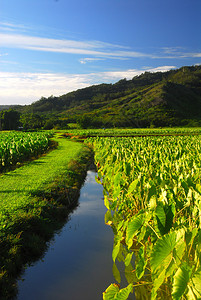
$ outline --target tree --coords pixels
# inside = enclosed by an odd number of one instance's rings
[[[0,112],[0,130],[17,130],[20,124],[19,119],[20,121],[20,113],[16,111],[13,109],[8,109],[10,110],[5,110]]]
[[[20,121],[21,122],[23,127],[25,130],[32,129],[32,130],[34,129],[38,129],[43,127],[44,121],[42,117],[40,115],[31,113],[27,113],[22,115],[21,114]]]

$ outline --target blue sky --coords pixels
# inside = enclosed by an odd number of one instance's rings
[[[145,71],[164,71],[183,66],[201,64],[201,0],[83,0],[0,0],[0,105],[7,104],[29,104],[40,99],[42,96],[47,97],[52,95],[58,96],[79,88],[101,83],[113,83],[123,78],[130,79]]]

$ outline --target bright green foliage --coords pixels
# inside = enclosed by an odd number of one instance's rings
[[[148,136],[148,135],[152,136],[163,135],[182,135],[187,134],[185,135],[196,134],[201,134],[201,127],[176,127],[174,128],[169,127],[165,128],[117,128],[95,129],[69,129],[64,131],[65,133],[68,132],[69,136],[73,136],[92,137],[98,136],[107,137],[112,137],[119,136],[123,137],[129,136],[127,137],[144,136]],[[128,172],[129,170],[129,163],[128,165]]]
[[[103,294],[103,300],[124,300],[128,299],[128,297],[131,292],[133,288],[132,289],[132,284],[129,284],[126,288],[120,289],[119,290],[119,286],[116,284],[111,284]]]
[[[175,274],[173,284],[173,289],[172,296],[174,300],[180,300],[185,291],[187,287],[189,280],[190,280],[191,270],[188,265],[184,264],[182,264],[180,268],[179,268]]]
[[[27,133],[19,132],[15,132],[4,132],[0,133],[0,171],[11,166],[23,161],[24,160],[31,157],[36,156],[44,152],[49,148],[50,142],[49,138],[52,134],[49,132],[31,132]]]
[[[98,175],[105,189],[105,202],[109,211],[106,215],[106,223],[112,226],[115,236],[114,241],[113,260],[123,260],[125,264],[125,270],[128,283],[134,285],[137,296],[143,285],[147,290],[148,299],[184,299],[201,299],[201,263],[201,182],[201,141],[199,136],[188,136],[117,138],[98,138],[90,140],[94,146],[96,163],[98,167]],[[109,288],[104,297],[110,292]]]

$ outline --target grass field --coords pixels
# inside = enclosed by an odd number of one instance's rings
[[[2,175],[0,179],[0,191],[1,189],[0,197],[1,209],[0,207],[1,221],[5,225],[6,219],[4,218],[5,212],[12,214],[18,209],[26,207],[29,203],[29,198],[35,193],[40,190],[42,190],[59,175],[61,176],[66,169],[66,167],[71,159],[76,157],[82,147],[82,145],[78,143],[74,143],[60,138],[58,148],[54,150],[47,155],[43,156],[38,159],[31,162],[13,171],[8,172]]]
[[[9,172],[5,173],[0,176],[0,276],[0,291],[1,299],[10,299],[10,295],[14,295],[16,291],[15,278],[24,264],[41,255],[46,246],[46,242],[52,235],[55,229],[63,222],[67,215],[69,206],[76,200],[79,194],[79,190],[85,174],[87,164],[90,159],[91,153],[82,143],[75,143],[66,139],[57,138],[58,147],[47,154],[42,156],[38,159],[25,164],[21,167]]]

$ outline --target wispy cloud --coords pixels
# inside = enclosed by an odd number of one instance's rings
[[[201,52],[190,52],[186,49],[183,47],[163,47],[162,49],[161,58],[163,55],[163,53],[166,54],[168,55],[163,57],[165,58],[194,58],[201,57]]]
[[[16,48],[38,51],[44,52],[48,52],[61,53],[82,55],[91,56],[91,58],[84,58],[79,60],[83,64],[87,62],[91,62],[101,58],[120,59],[142,58],[159,59],[164,58],[168,59],[189,58],[196,58],[201,57],[201,52],[189,52],[184,49],[180,47],[165,47],[160,49],[161,51],[158,50],[158,53],[148,53],[140,52],[129,50],[129,47],[126,47],[114,44],[107,43],[99,41],[84,41],[61,39],[45,38],[21,34],[9,33],[0,33],[1,47]]]
[[[102,58],[83,58],[78,61],[82,64],[90,63],[96,61],[105,60]]]
[[[172,66],[161,66],[163,67],[151,68],[147,68],[146,70],[142,70],[132,69],[119,71],[107,72],[92,73],[86,74],[74,74],[34,73],[20,73],[0,72],[0,104],[29,104],[34,101],[39,100],[42,96],[47,97],[51,95],[57,96],[62,95],[68,92],[96,84],[104,83],[112,83],[124,78],[130,79],[137,75],[139,75],[145,71],[157,72],[160,71],[166,71],[176,67]]]
[[[47,27],[45,37],[38,36],[39,29],[36,34],[32,33],[35,29],[23,24],[15,24],[11,22],[0,22],[0,28],[1,32],[0,35],[1,47],[24,49],[43,52],[62,53],[86,56],[85,58],[80,59],[80,63],[84,64],[101,59],[112,59],[125,60],[135,58],[165,59],[195,58],[201,57],[201,51],[195,52],[189,51],[182,47],[163,47],[159,49],[154,49],[154,51],[148,53],[145,51],[134,51],[129,46],[114,44],[96,40],[86,41],[82,41],[75,39],[60,39],[47,37]]]
[[[31,28],[22,24],[16,24],[9,22],[0,22],[0,29],[5,32],[25,32],[30,30]]]
[[[89,55],[101,58],[103,57],[119,59],[128,57],[149,57],[152,55],[139,52],[130,51],[126,50],[121,50],[121,48],[125,49],[126,48],[113,44],[106,43],[99,41],[85,41],[67,40],[46,38],[17,34],[1,33],[0,35],[1,45],[4,47],[18,48],[38,51],[53,52],[59,53],[74,54]]]

